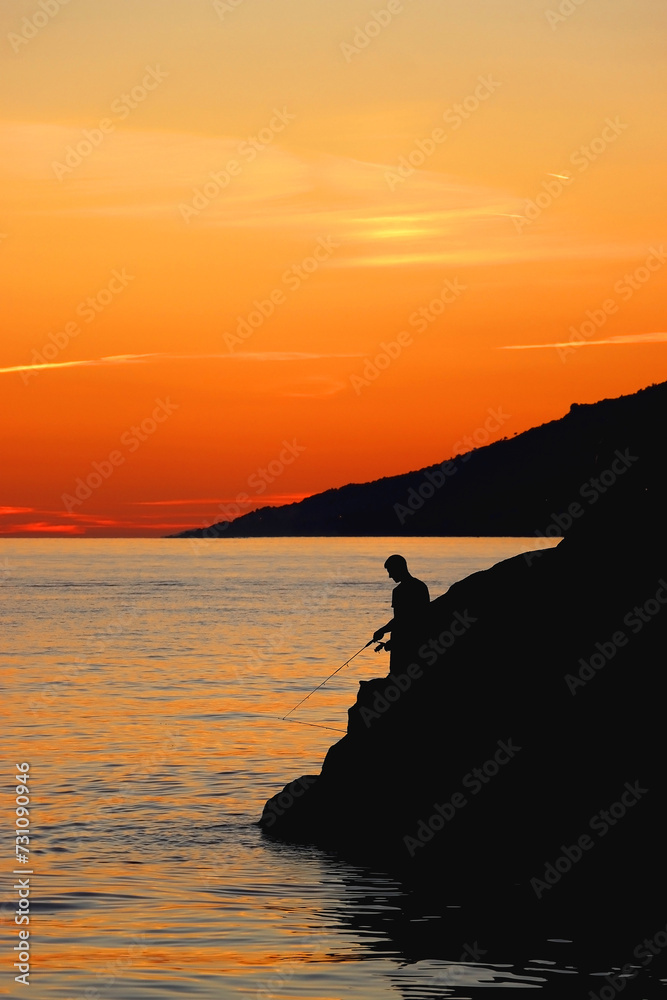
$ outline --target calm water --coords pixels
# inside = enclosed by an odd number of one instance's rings
[[[397,548],[436,596],[459,578],[532,546],[523,539],[277,540],[4,541],[0,546],[0,586],[3,598],[2,703],[11,713],[2,730],[9,776],[15,762],[30,762],[32,791],[32,996],[37,998],[252,997],[383,1000],[480,996],[491,988],[533,988],[551,996],[583,996],[605,983],[577,966],[576,945],[556,929],[501,945],[490,923],[456,897],[425,905],[381,871],[361,870],[319,851],[267,843],[255,825],[265,799],[293,777],[317,771],[335,732],[278,721],[304,694],[352,653],[389,617],[390,584],[381,564]],[[388,661],[368,650],[298,711],[300,721],[343,728],[360,679],[385,674]],[[4,952],[0,995],[23,995],[5,958],[15,942],[12,892],[2,918],[11,939]],[[10,776],[3,801],[9,818],[4,885],[11,885],[12,787]]]

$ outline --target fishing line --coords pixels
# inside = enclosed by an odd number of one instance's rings
[[[326,729],[332,731],[342,733],[347,735],[347,731],[332,727],[327,726],[320,724],[315,724],[291,719],[287,720],[286,717],[280,720],[283,721],[288,721],[288,723],[304,725],[313,727]]]
[[[324,680],[319,684],[308,694],[302,699],[283,717],[283,721],[287,720],[288,716],[292,714],[297,709],[314,693],[322,687],[336,674],[346,666],[364,650],[376,640],[372,639],[363,646]],[[343,730],[335,730],[341,732]],[[293,721],[297,720],[289,720]],[[327,728],[331,727],[323,727]]]

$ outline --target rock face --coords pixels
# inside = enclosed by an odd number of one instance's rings
[[[487,890],[490,884],[506,886],[533,899],[566,898],[583,890],[621,895],[657,881],[665,885],[666,735],[663,684],[667,630],[667,532],[665,524],[664,452],[655,453],[655,427],[647,435],[613,439],[597,457],[600,487],[595,503],[586,505],[576,493],[571,499],[584,507],[557,548],[523,554],[461,581],[431,604],[431,618],[418,659],[400,676],[361,682],[356,704],[350,708],[347,734],[328,750],[320,775],[306,775],[267,802],[259,824],[268,835],[336,850],[352,860],[369,861],[425,881]]]

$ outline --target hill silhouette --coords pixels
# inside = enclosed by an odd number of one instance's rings
[[[500,536],[561,535],[574,515],[567,510],[575,502],[586,512],[593,508],[608,488],[612,463],[621,461],[615,453],[637,445],[660,447],[667,403],[667,383],[660,383],[633,394],[589,404],[573,404],[565,417],[419,470],[366,483],[333,488],[295,503],[277,507],[264,507],[230,521],[222,521],[205,528],[189,529],[168,537],[379,536],[495,535]]]
[[[544,485],[549,508],[571,512],[558,546],[536,548],[459,581],[432,602],[417,656],[404,673],[360,682],[356,703],[349,708],[347,734],[328,750],[319,773],[295,777],[267,802],[259,822],[267,837],[330,849],[353,861],[394,872],[413,890],[432,893],[437,902],[460,896],[470,905],[494,900],[505,921],[518,912],[524,928],[543,920],[555,937],[580,938],[585,951],[613,939],[612,971],[592,997],[662,995],[667,963],[664,893],[667,889],[667,780],[667,731],[664,724],[664,652],[667,641],[667,499],[665,424],[666,387],[660,384],[629,397],[571,410],[566,418],[522,435],[524,441],[492,445],[485,453],[536,455],[535,481]],[[541,501],[527,468],[513,467]],[[574,468],[568,462],[567,445],[572,443]],[[537,449],[551,445],[547,457]],[[558,484],[555,469],[567,480]]]

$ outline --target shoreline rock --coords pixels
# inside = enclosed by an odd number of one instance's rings
[[[554,548],[518,556],[462,580],[431,604],[431,622],[411,674],[361,681],[356,703],[348,710],[348,733],[328,750],[319,776],[305,775],[295,797],[294,782],[268,801],[258,825],[271,837],[319,846],[354,861],[369,862],[426,884],[460,885],[486,894],[491,886],[505,887],[526,900],[574,900],[583,892],[632,897],[651,883],[665,887],[666,739],[661,688],[667,627],[667,552],[661,455],[643,453],[643,460]],[[452,622],[459,622],[459,635],[453,636]]]

